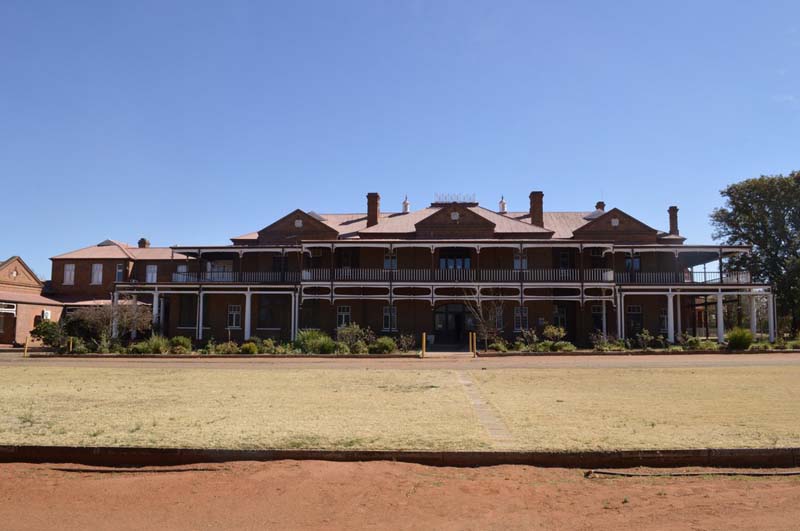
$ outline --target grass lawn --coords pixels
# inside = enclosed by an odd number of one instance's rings
[[[566,369],[477,371],[471,374],[485,397],[501,415],[516,438],[518,447],[525,449],[640,449],[730,447],[734,448],[800,446],[800,367],[749,367],[745,368],[634,369]]]
[[[25,367],[10,367],[0,370],[0,444],[244,448],[447,449],[487,450],[496,447],[472,406],[455,372],[444,370],[275,370]],[[751,367],[747,368],[624,369],[513,369],[465,371],[495,414],[505,422],[513,439],[511,448],[548,450],[800,446],[800,367]]]

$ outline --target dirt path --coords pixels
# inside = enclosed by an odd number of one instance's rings
[[[0,527],[7,529],[224,529],[544,529],[797,529],[800,518],[800,478],[734,478],[584,479],[580,470],[546,469],[507,466],[475,469],[435,468],[399,463],[344,463],[283,461],[268,463],[236,463],[129,472],[76,472],[78,465],[0,465]]]
[[[282,358],[227,359],[219,358],[197,359],[160,359],[56,358],[24,358],[16,353],[0,353],[0,366],[32,366],[134,368],[195,368],[250,369],[362,369],[366,368],[404,370],[446,369],[450,370],[536,368],[627,368],[734,367],[765,366],[800,366],[800,353],[664,355],[625,355],[498,357],[490,358],[473,358],[461,356],[418,359],[366,359]]]

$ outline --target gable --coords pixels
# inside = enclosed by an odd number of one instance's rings
[[[429,216],[421,220],[415,224],[416,238],[421,239],[479,239],[490,238],[494,236],[495,223],[476,213],[462,203],[443,206]]]
[[[579,228],[573,231],[573,238],[587,240],[620,241],[630,243],[656,243],[658,231],[617,208],[614,208]]]
[[[339,232],[300,209],[297,209],[258,232],[257,244],[294,244],[304,240],[336,240]]]
[[[20,257],[15,256],[0,264],[0,286],[5,289],[17,289],[27,291],[40,291],[43,285],[41,281]]]

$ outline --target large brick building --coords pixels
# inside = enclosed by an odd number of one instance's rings
[[[744,299],[766,301],[770,335],[774,337],[774,301],[769,286],[752,282],[747,273],[726,270],[727,258],[750,248],[686,244],[678,231],[678,207],[668,208],[668,231],[658,231],[616,208],[607,210],[602,202],[583,212],[546,212],[543,192],[531,192],[527,212],[509,212],[503,199],[495,211],[464,197],[442,197],[425,208],[413,211],[406,199],[397,212],[382,212],[378,193],[367,194],[366,213],[323,214],[297,209],[258,231],[231,238],[231,245],[152,247],[143,238],[136,247],[110,240],[53,258],[52,290],[66,303],[112,302],[128,296],[153,306],[155,326],[168,335],[186,335],[202,341],[209,338],[243,340],[251,336],[293,338],[299,328],[318,328],[332,333],[339,325],[355,321],[385,334],[427,332],[436,344],[462,344],[476,320],[476,309],[492,305],[498,326],[509,339],[523,328],[541,328],[546,322],[564,326],[573,341],[585,344],[593,331],[624,337],[645,329],[672,341],[681,332],[704,335],[714,317],[723,315],[723,304]],[[722,337],[725,321],[717,317],[711,332]]]

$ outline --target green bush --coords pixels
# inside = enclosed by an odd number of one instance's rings
[[[360,341],[367,345],[375,342],[375,333],[368,327],[362,327],[356,323],[352,322],[350,324],[337,328],[336,333],[336,340],[347,345],[348,349],[352,352],[356,343]]]
[[[707,350],[710,351],[714,351],[719,350],[719,345],[716,341],[706,340],[701,340],[697,349],[703,351]]]
[[[511,348],[513,351],[518,352],[524,352],[528,349],[528,345],[524,342],[522,341],[518,338],[513,344]]]
[[[553,345],[556,343],[553,341],[546,340],[538,342],[535,346],[533,352],[547,352],[552,351]]]
[[[309,354],[322,353],[333,353],[335,349],[335,343],[332,338],[320,330],[310,329],[303,329],[298,332],[295,342],[295,346],[303,353]]]
[[[343,342],[339,341],[335,343],[334,353],[338,355],[346,355],[350,354],[350,350],[347,344]]]
[[[684,337],[683,346],[688,350],[698,350],[700,346],[701,342],[701,338],[690,336]]]
[[[488,349],[500,352],[508,352],[508,342],[500,337],[496,337],[493,342],[488,345]]]
[[[388,354],[393,352],[397,350],[397,345],[394,339],[390,337],[386,336],[381,336],[374,341],[368,348],[370,354]]]
[[[316,347],[308,353],[331,354],[335,353],[337,346],[337,342],[330,337],[326,335],[315,343]]]
[[[170,341],[166,337],[159,335],[154,334],[149,338],[146,341],[150,348],[150,353],[155,354],[164,354],[169,353],[171,348]]]
[[[149,354],[151,353],[150,349],[150,345],[145,341],[139,341],[141,342],[136,342],[130,345],[129,350],[131,354],[143,355],[144,354]],[[75,347],[73,344],[73,350]]]
[[[258,345],[251,341],[249,341],[242,344],[240,348],[240,354],[247,354],[254,355],[259,353]]]
[[[795,350],[800,349],[800,340],[794,340],[787,343],[787,348]]]
[[[188,353],[192,351],[192,342],[189,337],[181,336],[175,336],[170,339],[171,352],[177,354],[183,354]]]
[[[219,355],[234,355],[240,353],[240,347],[236,342],[232,341],[228,341],[216,345],[215,349],[215,353]]]
[[[273,339],[268,338],[255,343],[258,347],[258,354],[276,354],[276,345]]]
[[[77,354],[89,354],[89,349],[86,345],[84,340],[76,336],[73,340],[73,344],[72,353]]]
[[[669,346],[667,349],[668,352],[684,352],[684,348],[682,346],[676,345],[671,345],[673,346]]]
[[[553,343],[551,347],[551,351],[556,352],[571,352],[576,350],[576,346],[570,342],[566,341],[558,341]]]
[[[636,346],[641,349],[645,351],[649,350],[653,344],[655,339],[652,335],[647,329],[644,329],[636,335]]]
[[[407,352],[415,350],[416,344],[416,337],[412,334],[401,334],[397,339],[397,346],[399,350],[403,352]]]
[[[45,346],[57,349],[62,349],[66,343],[66,336],[62,325],[57,322],[46,320],[42,320],[38,322],[30,333],[31,337],[41,341]]]
[[[350,354],[369,354],[369,348],[367,344],[363,341],[357,341],[350,349]]]
[[[534,329],[524,329],[520,331],[520,336],[516,337],[515,343],[521,343],[525,345],[525,347],[520,349],[514,349],[522,351],[530,350],[530,348],[538,342],[538,338],[536,333]]]
[[[562,327],[551,325],[545,326],[542,334],[544,338],[550,341],[555,342],[561,341],[566,335],[566,330]]]
[[[736,327],[729,331],[727,339],[727,346],[729,350],[748,350],[753,342],[753,336],[751,332],[744,328]]]

